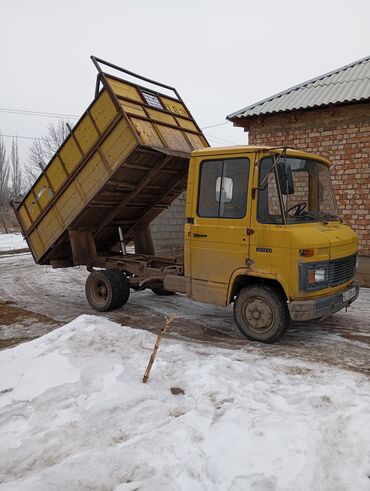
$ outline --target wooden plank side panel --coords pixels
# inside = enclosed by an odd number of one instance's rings
[[[31,235],[31,242],[36,245],[35,250],[37,256],[41,255],[46,249],[56,241],[61,234],[63,229],[56,212],[53,207],[40,222],[39,224]]]
[[[153,123],[135,118],[130,118],[135,127],[141,139],[141,142],[145,145],[151,145],[160,147],[164,145],[155,130]]]
[[[101,145],[101,149],[109,166],[114,170],[124,161],[127,155],[138,145],[138,141],[126,120],[122,119]]]
[[[95,152],[92,157],[83,168],[78,175],[77,180],[84,195],[87,200],[90,200],[94,195],[104,184],[107,180],[110,174],[109,174],[108,170],[99,156],[98,152]]]
[[[25,204],[24,204],[18,209],[18,213],[21,219],[23,227],[22,228],[23,230],[27,230],[31,225],[32,224],[28,215],[26,211]]]
[[[106,77],[106,79],[114,93],[119,97],[123,97],[135,100],[142,103],[142,99],[137,89],[134,87],[121,81],[120,81]]]
[[[77,184],[74,181],[69,184],[68,188],[64,191],[57,201],[55,206],[60,217],[65,227],[77,216],[84,206],[84,201],[78,188]]]
[[[85,155],[86,155],[89,150],[95,145],[99,137],[99,135],[93,124],[90,117],[87,114],[80,122],[72,131],[73,131],[78,143]]]
[[[169,127],[163,125],[157,124],[156,126],[163,138],[165,142],[167,147],[174,150],[179,150],[187,152],[190,152],[192,149],[187,141],[184,136],[181,130]]]
[[[97,99],[94,103],[90,110],[90,113],[96,124],[100,132],[103,133],[114,118],[117,113],[115,106],[110,97],[108,93],[104,90]]]
[[[40,210],[33,195],[31,194],[30,194],[26,197],[25,202],[25,207],[26,207],[30,217],[33,223],[36,219],[37,219],[40,214]]]
[[[63,167],[59,158],[55,157],[51,162],[47,168],[46,173],[55,191],[59,190],[65,182],[68,177]]]
[[[97,152],[96,152],[79,173],[76,178],[76,182],[72,182],[40,222],[36,229],[36,233],[31,233],[31,240],[35,254],[39,259],[48,249],[62,234],[67,227],[85,206],[87,202],[103,184],[109,175]]]
[[[98,151],[94,153],[59,197],[53,206],[42,219],[36,228],[37,234],[32,233],[32,243],[36,257],[40,259],[48,250],[62,235],[67,228],[86,207],[89,201],[96,196],[112,174],[133,150],[137,146],[138,142],[128,124],[125,120],[121,120],[101,145],[101,150],[106,162],[102,160]],[[107,167],[106,163],[110,166],[111,172]]]
[[[193,133],[186,133],[187,137],[191,144],[194,150],[207,147],[209,146],[205,139],[201,135],[197,135]]]
[[[36,200],[39,204],[43,211],[50,202],[53,196],[53,193],[49,186],[45,176],[42,176],[37,183],[34,188],[35,196],[36,194]]]
[[[84,155],[95,145],[100,133],[104,132],[117,114],[114,104],[107,92],[104,89],[90,108],[90,113],[99,131],[95,130],[97,129],[87,113],[73,130],[74,135],[69,135],[59,150],[59,154],[55,155],[45,169],[45,173],[54,191],[58,192],[65,183],[70,175],[75,171]],[[45,177],[41,176],[27,195],[24,200],[21,206],[24,207],[21,215],[25,233],[40,215],[47,205],[51,202],[52,198],[51,190],[45,189],[49,186]],[[27,211],[31,219],[31,224],[29,217],[26,217]]]
[[[184,106],[180,101],[175,101],[171,99],[167,99],[166,97],[161,96],[161,101],[165,108],[170,112],[176,115],[185,116],[185,117],[189,117],[189,115]]]
[[[195,124],[191,121],[181,118],[176,118],[176,120],[178,124],[181,128],[198,132],[199,131]]]
[[[151,119],[161,121],[161,122],[176,126],[176,119],[172,116],[171,115],[164,112],[159,111],[151,109],[147,109],[148,115],[149,115]]]
[[[45,247],[41,239],[37,229],[36,229],[30,234],[29,239],[35,257],[37,258],[41,257],[42,254],[45,249]]]
[[[123,111],[127,113],[128,114],[137,115],[145,117],[146,115],[145,111],[143,110],[142,106],[139,105],[128,101],[125,101],[119,100],[120,106],[122,107]]]
[[[82,158],[82,155],[75,142],[71,135],[65,142],[59,153],[61,158],[64,163],[67,170],[70,175],[73,172],[80,162]]]

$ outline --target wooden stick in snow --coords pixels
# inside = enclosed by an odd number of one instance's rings
[[[143,383],[146,383],[148,380],[150,375],[151,369],[155,360],[156,356],[161,340],[162,337],[169,327],[170,325],[176,317],[177,316],[171,316],[170,318],[166,317],[166,321],[164,325],[161,329],[159,335],[158,333],[157,339],[155,344],[148,364],[143,378]]]

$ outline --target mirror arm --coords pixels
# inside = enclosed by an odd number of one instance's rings
[[[282,216],[284,225],[288,224],[287,223],[284,205],[281,191],[280,184],[276,167],[275,165],[274,171],[276,183],[278,194],[279,202]]]
[[[259,190],[263,189],[263,187],[269,176],[273,170],[275,170],[276,167],[280,159],[284,154],[286,159],[286,155],[287,147],[283,147],[282,151],[281,152],[278,156],[277,159],[274,154],[272,156],[274,160],[274,162],[271,168],[268,173],[265,177],[262,182],[258,187],[257,189]],[[261,158],[258,162],[258,166],[261,160]]]

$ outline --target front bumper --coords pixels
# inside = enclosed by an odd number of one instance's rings
[[[294,321],[303,321],[328,317],[340,310],[348,306],[358,298],[359,292],[359,286],[352,286],[343,291],[342,292],[316,299],[301,301],[294,301],[288,302],[288,306],[291,319]]]

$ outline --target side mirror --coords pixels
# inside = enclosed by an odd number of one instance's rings
[[[282,162],[277,163],[277,172],[279,183],[280,188],[283,195],[289,195],[294,194],[294,184],[292,172],[290,165],[286,165]]]

